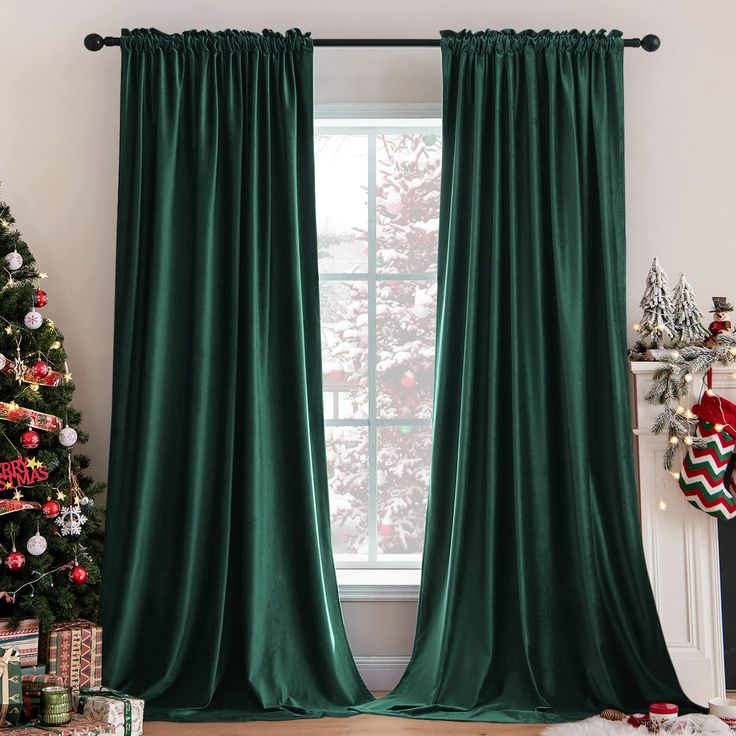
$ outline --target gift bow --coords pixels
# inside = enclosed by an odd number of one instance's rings
[[[130,700],[131,696],[118,690],[104,687],[94,688],[84,687],[80,689],[80,695],[77,709],[79,713],[84,713],[84,707],[88,698],[99,696],[123,701],[124,732],[124,736],[131,736],[132,730],[132,712]]]
[[[0,655],[0,678],[5,678],[8,670],[8,666],[12,660],[19,657],[19,652],[14,649],[4,649],[0,648],[2,655]]]

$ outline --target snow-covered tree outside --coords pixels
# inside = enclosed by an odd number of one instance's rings
[[[337,560],[379,564],[388,560],[419,559],[422,549],[430,464],[436,305],[436,276],[441,146],[436,130],[383,130],[378,126],[366,133],[332,132],[316,136],[317,207],[320,244],[321,297],[326,436],[334,549]]]
[[[697,304],[694,292],[683,273],[682,273],[673,293],[673,324],[676,342],[678,346],[690,345],[710,335],[703,323],[703,315]]]

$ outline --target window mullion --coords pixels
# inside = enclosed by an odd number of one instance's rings
[[[367,184],[368,216],[368,327],[369,334],[368,353],[369,406],[368,408],[369,428],[368,469],[368,554],[370,562],[377,562],[377,429],[376,422],[377,404],[376,389],[377,385],[376,368],[377,345],[376,308],[376,272],[377,268],[376,245],[376,139],[375,130],[368,133],[368,180]]]

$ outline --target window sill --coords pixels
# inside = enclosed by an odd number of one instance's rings
[[[414,601],[418,600],[420,578],[421,573],[420,569],[355,569],[340,568],[336,569],[340,601]]]

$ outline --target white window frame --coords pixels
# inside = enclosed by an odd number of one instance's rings
[[[420,132],[441,133],[441,105],[432,103],[413,104],[329,104],[317,105],[315,111],[315,134],[343,133],[346,127],[354,129],[356,133],[372,133],[374,125],[366,126],[366,121],[374,122],[385,132],[401,132],[407,128]],[[376,560],[336,561],[337,573],[341,599],[350,601],[371,600],[417,600],[418,594],[421,560],[383,560],[378,565]],[[325,426],[367,426],[369,430],[369,546],[376,547],[376,512],[375,507],[377,496],[375,456],[378,427],[410,424],[420,426],[431,426],[431,420],[416,419],[386,420],[376,418],[375,341],[371,340],[369,347],[369,375],[370,395],[369,420],[326,420]],[[368,285],[369,310],[375,310],[375,282],[386,277],[376,273],[375,253],[376,235],[375,206],[375,177],[367,177],[369,204],[368,209],[369,271],[365,274],[320,274],[320,281],[350,281],[365,280]],[[437,275],[424,273],[414,274],[389,274],[393,280],[434,281]],[[375,136],[369,136],[368,166],[371,172],[375,170]]]

